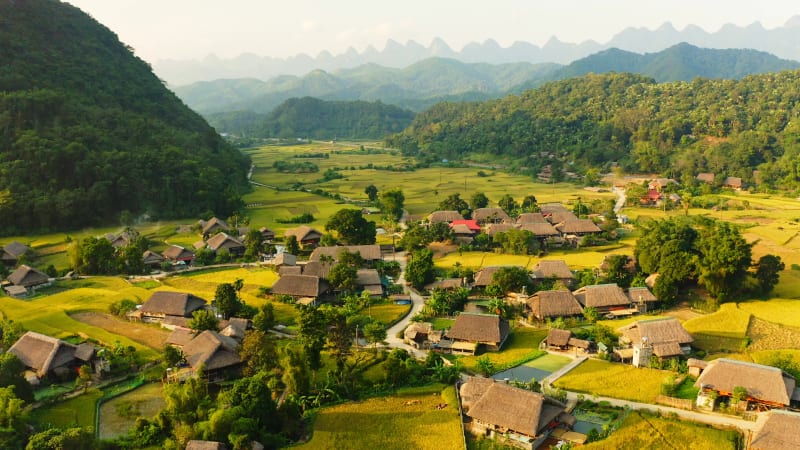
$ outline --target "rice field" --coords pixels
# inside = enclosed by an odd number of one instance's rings
[[[787,299],[775,298],[768,301],[757,301],[743,302],[738,304],[739,309],[767,321],[784,325],[800,328],[800,300],[793,300]]]
[[[559,379],[553,384],[557,387],[591,395],[604,396],[651,404],[660,393],[661,384],[666,377],[672,375],[672,372],[646,368],[636,368],[631,365],[617,364],[595,359],[588,359]]]
[[[512,332],[503,346],[501,351],[497,352],[486,352],[479,356],[456,356],[455,358],[463,365],[465,369],[474,373],[479,372],[477,368],[477,359],[484,356],[488,357],[498,371],[504,370],[543,355],[543,353],[538,349],[539,344],[547,335],[547,329],[539,329],[519,326],[512,329]]]
[[[476,269],[491,266],[501,266],[512,265],[525,267],[530,269],[543,259],[551,260],[555,259],[564,260],[572,270],[592,268],[598,267],[606,256],[614,254],[633,254],[633,246],[620,243],[602,247],[593,247],[578,249],[552,249],[543,257],[523,255],[516,255],[488,252],[459,252],[457,249],[435,260],[435,266],[442,268],[451,268],[458,262],[465,267]]]
[[[585,445],[580,448],[591,450],[611,450],[624,449],[637,450],[641,449],[664,450],[680,448],[698,450],[719,450],[728,449],[733,450],[737,448],[738,432],[734,431],[716,429],[706,425],[654,416],[638,411],[632,411],[622,423],[619,429],[615,431],[606,439]]]
[[[721,305],[717,312],[700,317],[688,320],[683,323],[684,328],[692,334],[698,333],[740,339],[745,339],[749,324],[751,313],[746,310],[742,309],[735,303],[726,303]]]
[[[421,388],[402,390],[396,395],[369,399],[364,401],[347,403],[321,409],[317,415],[313,427],[311,441],[292,448],[309,449],[341,449],[345,448],[355,450],[395,449],[402,450],[408,449],[453,450],[464,448],[458,405],[454,386],[431,385]],[[440,405],[447,405],[440,409]]]
[[[132,391],[114,398],[103,403],[100,408],[100,415],[99,438],[104,439],[109,439],[123,435],[134,425],[137,417],[154,417],[165,405],[161,383],[151,383],[142,386]]]
[[[384,324],[387,327],[395,323],[407,315],[412,305],[410,304],[404,305],[400,305],[392,303],[385,303],[383,304],[373,305],[366,310],[361,312],[367,314]]]
[[[62,428],[75,426],[86,427],[94,427],[95,423],[95,407],[97,400],[103,395],[100,390],[92,388],[85,394],[60,402],[34,409],[31,414],[33,420],[42,427],[62,427]]]

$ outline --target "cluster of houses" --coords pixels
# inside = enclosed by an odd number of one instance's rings
[[[7,268],[15,268],[6,279],[2,281],[2,288],[7,295],[19,298],[25,297],[31,292],[39,288],[50,285],[53,280],[45,273],[26,264],[19,264],[25,257],[33,257],[36,253],[28,246],[15,241],[7,244],[2,247],[0,255],[0,262]]]
[[[435,211],[425,218],[429,224],[447,223],[453,231],[456,242],[463,243],[470,243],[481,232],[493,238],[497,233],[507,232],[512,229],[526,230],[532,233],[537,239],[553,244],[561,244],[565,243],[577,244],[579,238],[586,235],[599,234],[602,230],[590,219],[581,219],[558,202],[540,205],[540,212],[520,214],[516,219],[510,217],[503,209],[494,207],[480,208],[473,210],[471,219],[465,219],[458,211]]]

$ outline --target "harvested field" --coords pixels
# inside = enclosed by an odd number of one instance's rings
[[[753,342],[747,347],[749,351],[771,350],[792,349],[800,349],[800,330],[777,324],[754,317],[751,320],[748,335]]]
[[[112,333],[127,337],[134,341],[159,351],[163,349],[167,337],[169,336],[170,332],[156,325],[152,325],[135,322],[131,322],[117,318],[109,314],[96,312],[83,312],[70,315],[72,318],[83,323],[102,328]]]

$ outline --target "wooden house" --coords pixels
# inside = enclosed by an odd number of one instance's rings
[[[8,276],[7,279],[11,284],[15,286],[33,290],[49,284],[50,282],[48,275],[34,268],[23,264],[21,265]]]
[[[306,225],[301,226],[293,229],[286,230],[284,234],[285,237],[295,236],[295,237],[300,245],[305,248],[309,248],[317,246],[322,236],[321,232],[313,228]]]
[[[300,267],[302,267],[302,275],[315,276],[321,278],[319,279],[328,280],[330,272],[335,264],[335,262],[331,261],[310,261]]]
[[[451,328],[445,333],[448,340],[452,341],[451,351],[461,353],[474,354],[478,346],[482,345],[488,350],[499,351],[510,334],[510,327],[507,321],[497,315],[489,314],[481,314],[461,313],[456,318]]]
[[[630,300],[620,287],[615,284],[602,284],[585,286],[573,292],[578,301],[584,308],[589,307],[595,308],[600,314],[629,315],[635,312],[630,309]]]
[[[700,181],[701,182],[709,184],[713,184],[715,180],[715,174],[713,173],[700,173],[696,176],[696,180]]]
[[[554,227],[566,238],[574,236],[577,237],[583,236],[591,234],[596,234],[603,231],[590,219],[576,219],[576,220],[560,223]]]
[[[325,280],[317,276],[309,275],[287,275],[283,276],[276,281],[273,286],[271,292],[276,295],[289,295],[297,300],[306,299],[311,299],[312,304],[318,300],[330,291],[330,284]]]
[[[478,225],[493,224],[510,222],[511,220],[507,213],[501,208],[497,207],[487,207],[483,208],[477,208],[472,213],[472,218],[476,221]]]
[[[25,245],[15,241],[5,245],[0,253],[0,261],[7,266],[11,267],[16,265],[20,258],[29,253],[32,253],[32,249]]]
[[[434,330],[432,324],[428,322],[411,322],[404,331],[404,342],[418,349],[428,349],[434,344],[440,342],[442,335],[441,331]]]
[[[162,264],[166,260],[163,256],[155,252],[148,250],[144,251],[142,256],[144,265],[153,269],[160,269]]]
[[[659,301],[657,297],[646,287],[630,287],[627,292],[627,295],[632,305],[641,313],[645,313],[653,308]]]
[[[223,443],[214,441],[198,440],[189,440],[186,445],[185,450],[228,450],[227,446]]]
[[[465,287],[466,283],[464,278],[445,278],[447,279],[437,280],[424,286],[426,291],[432,291],[436,289],[452,291]]]
[[[224,221],[216,217],[213,217],[207,221],[199,220],[199,224],[201,228],[201,233],[206,240],[209,236],[222,232],[227,232],[231,230],[231,227]]]
[[[743,387],[747,392],[744,401],[758,409],[763,410],[774,408],[784,408],[790,404],[795,394],[796,383],[795,378],[778,368],[746,362],[724,358],[708,361],[707,367],[703,370],[695,383],[695,387],[701,388],[696,401],[698,407],[713,410],[717,397],[731,397],[737,387]]]
[[[206,246],[211,250],[217,253],[224,250],[228,251],[230,255],[239,256],[244,255],[245,249],[245,244],[238,239],[231,236],[224,232],[219,232],[206,241]]]
[[[472,377],[460,387],[463,413],[471,420],[465,425],[473,434],[503,441],[503,443],[530,450],[537,448],[549,435],[550,431],[556,427],[565,411],[564,405],[539,393],[514,387],[502,382]]]
[[[162,254],[162,256],[173,264],[180,263],[190,265],[194,259],[195,255],[192,251],[176,245],[170,245]]]
[[[743,183],[742,178],[738,177],[727,177],[723,182],[723,187],[724,187],[736,190],[741,190],[743,187]]]
[[[582,315],[584,309],[570,290],[550,290],[548,291],[539,291],[530,296],[526,301],[531,317],[543,323],[547,319],[562,317],[573,317]]]
[[[691,350],[690,344],[694,342],[693,338],[675,317],[665,318],[638,321],[618,329],[621,333],[620,344],[629,345],[633,348],[632,361],[635,367],[649,367],[651,355],[661,360],[688,355]]]
[[[549,331],[545,341],[547,348],[553,350],[567,350],[569,345],[569,340],[572,336],[572,332],[570,330],[566,330],[553,328],[549,330]]]
[[[78,367],[85,364],[90,364],[95,354],[95,347],[88,343],[76,345],[39,333],[28,331],[9,348],[8,352],[15,355],[31,373],[25,378],[33,384],[38,384],[39,380],[52,375],[60,377],[66,377],[74,374]]]
[[[356,284],[363,292],[367,292],[372,298],[379,298],[384,296],[384,287],[377,269],[358,269],[357,272]]]
[[[552,212],[551,212],[544,215],[546,219],[550,224],[555,225],[571,222],[578,220],[578,218],[573,212],[565,210],[561,211],[557,210]]]
[[[266,227],[262,227],[258,230],[261,235],[264,242],[270,242],[274,240],[275,240],[276,234],[274,231]]]
[[[534,223],[528,223],[518,224],[517,228],[531,233],[538,239],[542,240],[553,237],[560,236],[560,232],[552,225],[548,223],[532,222]]]
[[[337,246],[321,246],[314,249],[309,257],[309,261],[319,261],[325,259],[329,259],[337,262],[342,252],[354,253],[358,253],[366,265],[372,266],[378,261],[383,260],[380,245],[373,244],[371,245],[359,245]]]
[[[523,213],[518,216],[516,222],[517,224],[540,223],[549,223],[542,214],[540,211],[535,213]]]
[[[575,279],[574,275],[564,260],[541,260],[531,269],[531,279],[536,283],[540,283],[544,281],[553,279],[560,282],[569,289],[575,284]]]
[[[430,224],[441,223],[450,223],[457,220],[464,220],[464,217],[457,211],[435,211],[429,215],[427,219]]]
[[[493,237],[499,233],[504,233],[516,228],[515,224],[505,223],[500,223],[498,224],[490,224],[486,226],[486,233],[488,236]]]
[[[567,212],[569,211],[563,204],[559,203],[546,203],[539,205],[541,213],[546,217],[550,214],[557,212]]]
[[[760,420],[761,424],[753,436],[748,447],[751,450],[794,450],[800,448],[800,413],[774,409],[766,413],[766,419]]]
[[[242,363],[237,351],[239,343],[235,339],[222,335],[216,331],[206,330],[196,336],[183,347],[183,353],[187,363],[195,373],[202,366],[206,377],[211,381],[216,381],[225,378],[225,373],[238,371]]]
[[[157,291],[152,294],[136,313],[143,322],[160,323],[169,327],[186,324],[194,311],[206,308],[207,304],[206,300],[189,293],[165,291]]]

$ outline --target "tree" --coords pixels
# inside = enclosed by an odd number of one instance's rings
[[[0,387],[13,387],[16,396],[25,402],[29,403],[34,401],[33,390],[31,386],[26,380],[23,375],[25,368],[24,364],[12,353],[2,353],[0,356]]]
[[[498,286],[499,290],[504,294],[511,292],[522,292],[523,289],[529,289],[531,285],[531,281],[529,273],[525,268],[517,266],[506,266],[498,269],[492,276],[491,284]]]
[[[351,291],[355,289],[357,285],[357,267],[338,261],[331,269],[328,276],[328,280],[334,289],[345,291]]]
[[[435,277],[435,273],[433,259],[433,255],[431,251],[427,249],[423,249],[413,253],[409,262],[406,268],[405,279],[413,286],[418,289],[422,288],[427,284],[433,281]]]
[[[219,326],[219,320],[212,310],[202,309],[193,312],[192,316],[187,325],[191,329],[198,334],[201,332],[206,330],[217,331]]]
[[[71,253],[71,262],[75,270],[83,274],[110,274],[114,273],[116,264],[115,251],[110,241],[104,238],[89,237],[83,240],[73,243],[74,248]]]
[[[385,191],[380,194],[380,203],[384,213],[388,215],[395,220],[398,220],[402,217],[404,208],[404,202],[405,198],[401,189],[394,189],[393,190]]]
[[[495,365],[490,359],[488,355],[483,355],[485,356],[479,357],[476,361],[476,365],[479,371],[485,376],[489,376],[493,375],[496,371]]]
[[[164,349],[164,359],[163,364],[165,368],[169,368],[178,366],[184,358],[184,356],[181,350],[171,345],[167,344]]]
[[[502,247],[504,252],[519,255],[534,254],[538,249],[538,242],[535,235],[531,232],[527,230],[511,229],[505,232],[499,232],[494,237],[494,242]]]
[[[299,340],[302,344],[309,368],[315,372],[322,367],[321,352],[324,346],[327,333],[327,324],[323,314],[317,307],[296,304],[299,314],[297,319]]]
[[[369,342],[375,345],[377,349],[377,344],[382,342],[386,339],[387,335],[386,329],[383,324],[379,321],[372,321],[364,326],[363,331],[364,338]]]
[[[515,215],[517,208],[517,204],[513,197],[509,194],[504,194],[498,202],[498,206],[505,211],[508,215],[513,216]]]
[[[736,228],[731,223],[721,222],[716,222],[704,230],[703,236],[699,244],[701,255],[698,266],[700,273],[698,279],[714,297],[720,300],[726,300],[733,294],[737,293],[742,287],[751,263],[751,252],[752,244],[747,243]]]
[[[484,208],[488,206],[489,200],[487,196],[482,192],[476,192],[470,197],[469,206],[473,211],[480,208]]]
[[[253,318],[253,329],[268,332],[275,326],[276,322],[274,314],[274,305],[270,302],[264,302],[258,310],[256,314]]]
[[[261,253],[264,253],[265,248],[264,239],[260,231],[255,229],[250,229],[247,233],[244,240],[245,248],[244,256],[247,260],[252,261],[258,258]]]
[[[239,354],[240,358],[245,364],[243,371],[244,376],[252,376],[261,371],[269,371],[277,366],[277,352],[275,342],[273,337],[270,333],[259,330],[250,330],[245,333],[245,336],[239,348]]]
[[[608,256],[606,260],[608,267],[606,270],[605,282],[616,284],[623,288],[627,288],[630,287],[634,274],[629,268],[630,264],[632,261],[628,255],[617,254]]]
[[[461,199],[459,193],[450,194],[450,195],[439,203],[439,210],[454,211],[460,212],[465,211],[469,211],[469,206],[465,200]]]
[[[307,375],[309,371],[305,355],[303,355],[302,349],[296,348],[290,345],[283,347],[283,357],[281,360],[281,366],[283,370],[282,381],[285,385],[287,394],[299,396],[309,392],[310,381]]]
[[[537,200],[535,196],[531,194],[524,197],[520,206],[521,210],[524,212],[538,212],[539,208]]]
[[[75,427],[66,429],[52,428],[34,435],[33,435],[25,448],[27,450],[92,450],[98,448],[92,428]]]
[[[0,321],[0,345],[4,351],[5,350],[9,349],[26,331],[19,322],[16,322],[8,319]]]
[[[583,315],[585,319],[591,323],[595,323],[599,317],[599,313],[597,309],[593,307],[588,307],[588,306],[584,308]]]
[[[772,255],[768,254],[760,257],[756,268],[755,277],[758,283],[760,289],[763,294],[768,294],[779,283],[780,272],[785,269],[785,265],[781,260],[780,256]]]
[[[378,196],[378,188],[373,184],[369,184],[365,189],[365,195],[366,193],[370,202],[374,202],[377,200]]]
[[[286,252],[293,255],[297,255],[300,250],[300,246],[295,235],[290,235],[286,241]]]
[[[86,364],[80,366],[78,372],[78,376],[76,379],[76,383],[83,388],[83,392],[86,393],[90,384],[92,376],[92,370],[90,366]]]
[[[360,210],[352,209],[341,209],[331,217],[325,226],[328,231],[336,231],[340,239],[346,243],[351,245],[374,244],[376,239],[376,228],[375,223],[367,220],[362,215]]]
[[[225,283],[219,284],[216,288],[214,301],[218,312],[226,320],[231,317],[236,316],[243,307],[243,303],[239,296],[239,293],[243,286],[243,282],[241,279],[237,279],[234,283]]]
[[[13,387],[2,387],[0,390],[0,448],[9,449],[19,449],[24,448],[28,435],[29,408],[26,408],[25,401],[17,397]]]

